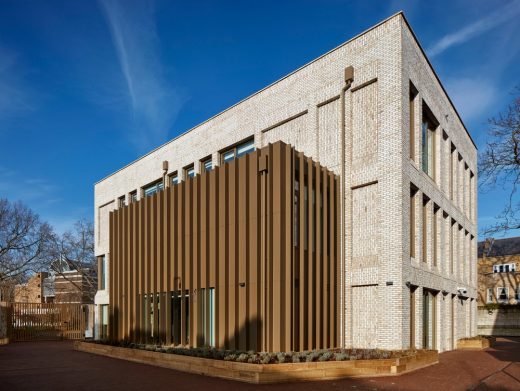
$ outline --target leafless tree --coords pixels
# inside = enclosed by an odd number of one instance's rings
[[[514,90],[513,100],[504,112],[489,120],[489,139],[483,151],[480,155],[479,162],[480,188],[484,190],[498,186],[510,187],[509,197],[495,224],[484,228],[483,233],[487,235],[520,229],[520,203],[517,196],[517,188],[520,183],[520,86]]]
[[[0,199],[0,283],[10,281],[21,282],[30,274],[40,270],[47,260],[50,240],[53,235],[52,228],[46,223],[41,221],[38,215],[29,208],[20,202],[11,203],[6,199]]]
[[[74,286],[81,292],[92,302],[97,288],[97,261],[94,255],[94,227],[92,221],[83,219],[76,222],[73,229],[62,234],[62,235],[54,235],[53,256],[52,260],[49,264],[49,270],[69,281]],[[78,271],[83,277],[82,282],[87,286],[81,286],[79,282],[70,275],[67,271]]]

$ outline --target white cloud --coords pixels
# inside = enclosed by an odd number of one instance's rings
[[[447,90],[461,116],[465,122],[481,116],[489,116],[486,111],[494,102],[498,95],[497,89],[491,80],[483,79],[459,78],[447,80],[446,85]]]
[[[118,58],[121,70],[125,80],[128,100],[132,112],[134,127],[129,135],[133,143],[140,148],[148,148],[166,140],[169,130],[179,111],[183,102],[179,93],[167,80],[159,54],[159,43],[154,20],[154,10],[152,4],[148,2],[124,2],[116,0],[101,1],[101,7],[108,23]]]
[[[454,46],[464,43],[473,38],[514,18],[518,22],[518,18],[520,15],[520,2],[515,0],[480,19],[468,25],[467,25],[453,33],[444,36],[427,50],[430,57],[433,57]]]

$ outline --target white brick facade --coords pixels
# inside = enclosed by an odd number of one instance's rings
[[[219,164],[220,150],[253,136],[257,148],[278,140],[285,141],[342,176],[342,141],[345,147],[344,208],[345,256],[342,265],[342,344],[348,346],[398,349],[410,347],[410,287],[415,290],[415,345],[422,348],[423,324],[423,288],[434,295],[435,326],[429,340],[439,350],[452,349],[452,329],[455,339],[476,333],[476,149],[451,103],[419,46],[402,14],[397,14],[369,30],[162,146],[97,183],[95,189],[96,255],[108,255],[108,211],[116,207],[118,198],[142,187],[162,177],[162,161],[169,161],[168,174],[177,171],[182,179],[182,168],[194,163],[196,172],[200,172],[200,160],[211,155],[215,166]],[[423,99],[440,125],[435,129],[435,181],[421,170],[421,116]],[[415,124],[415,143],[414,160],[410,159],[410,122],[409,85],[411,81],[419,93],[414,100]],[[410,257],[410,184],[418,189],[415,198],[415,258]],[[354,66],[354,81],[343,102],[339,94],[345,85],[344,68]],[[108,303],[106,292],[98,292],[96,304]],[[345,114],[345,139],[341,140],[341,113]],[[467,287],[468,293],[462,300],[457,297],[459,287]],[[423,211],[423,193],[429,200]],[[426,259],[422,259],[424,241],[426,245]],[[435,214],[438,228],[432,228]],[[450,183],[454,189],[452,202]],[[451,258],[455,267],[451,274]],[[427,217],[423,230],[423,216]],[[453,227],[453,241],[449,234]],[[457,151],[452,153],[452,142]]]

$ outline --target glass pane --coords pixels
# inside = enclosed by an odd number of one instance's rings
[[[255,149],[254,144],[254,140],[250,140],[250,141],[244,143],[238,146],[237,147],[237,157],[239,157],[245,155],[254,151]]]
[[[174,176],[172,176],[171,179],[171,184],[174,185],[178,184],[179,180],[178,182],[178,176],[176,175]]]
[[[228,151],[223,154],[223,159],[224,163],[234,160],[235,156],[235,152],[234,149],[229,151]]]
[[[428,157],[427,138],[427,134],[428,126],[427,122],[423,122],[422,125],[422,167],[423,171],[427,173],[428,171]]]
[[[204,162],[204,171],[207,172],[211,171],[212,169],[212,161],[210,160],[206,160],[208,161]]]
[[[188,178],[192,178],[196,175],[195,174],[194,168],[191,168],[187,169],[186,173]]]
[[[165,183],[161,182],[157,184],[157,191],[160,191],[164,189],[164,184]]]

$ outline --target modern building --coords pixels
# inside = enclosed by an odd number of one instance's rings
[[[513,238],[499,239],[491,238],[478,243],[478,301],[480,305],[489,304],[520,304],[520,237],[511,237]]]
[[[453,349],[458,338],[476,335],[477,264],[476,213],[477,150],[474,143],[403,14],[398,13],[98,182],[95,186],[95,233],[100,272],[96,322],[97,337],[237,349],[274,350],[298,350],[341,346],[391,349],[416,348]]]

